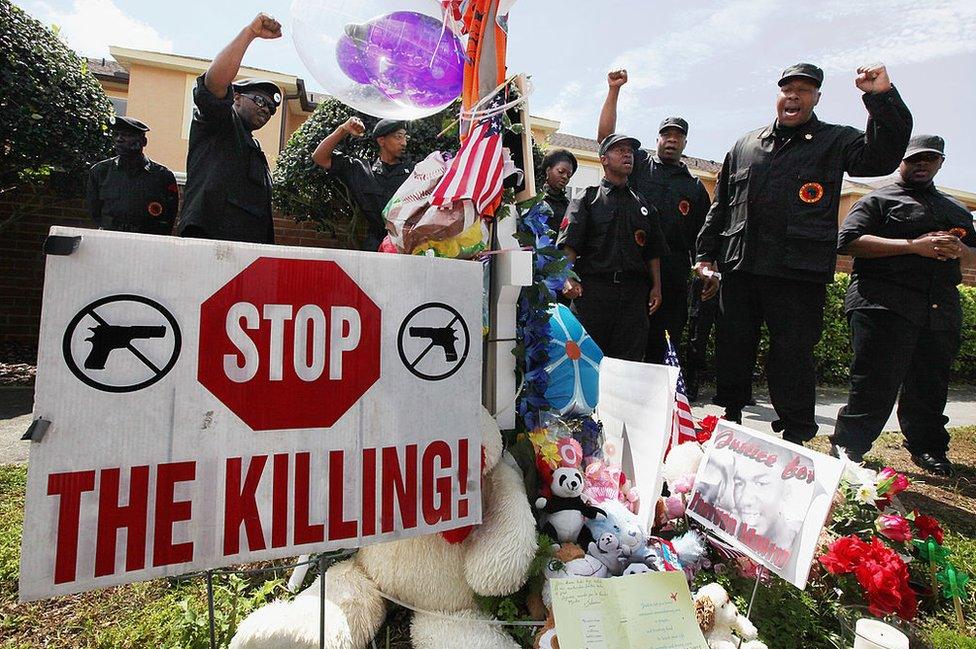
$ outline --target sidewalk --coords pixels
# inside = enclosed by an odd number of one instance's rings
[[[33,387],[0,387],[0,464],[18,464],[27,462],[29,442],[19,440],[32,421]],[[950,390],[946,413],[950,420],[948,426],[952,427],[976,425],[976,386],[953,386]],[[840,387],[818,388],[816,413],[821,435],[832,434],[838,409],[846,402],[846,391]],[[756,387],[757,406],[745,408],[743,415],[743,424],[755,429],[773,434],[769,423],[777,418],[765,392]],[[723,415],[723,409],[708,402],[714,391],[709,385],[704,387],[700,401],[693,404],[693,413],[700,418],[708,414]],[[884,430],[898,430],[897,419],[894,412],[886,425]]]

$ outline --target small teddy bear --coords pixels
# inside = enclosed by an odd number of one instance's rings
[[[607,532],[600,536],[599,540],[588,543],[587,554],[595,558],[606,567],[611,575],[620,575],[624,567],[623,552],[623,548],[619,540],[614,534]]]
[[[768,649],[766,645],[757,639],[758,632],[749,619],[740,614],[724,588],[719,583],[709,583],[698,590],[694,597],[696,617],[710,649]]]

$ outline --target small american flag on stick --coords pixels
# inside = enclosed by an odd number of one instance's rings
[[[677,353],[671,341],[670,337],[666,332],[667,349],[665,364],[678,368],[679,372],[677,382],[675,396],[675,406],[673,414],[671,437],[668,447],[668,451],[674,446],[689,441],[697,441],[695,423],[690,404],[686,395],[686,389]]]
[[[500,201],[503,181],[502,134],[503,111],[499,111],[505,100],[505,89],[501,88],[492,98],[485,109],[488,115],[475,122],[462,144],[457,156],[452,160],[450,166],[434,190],[431,202],[433,206],[447,206],[459,200],[471,200],[480,215],[492,215]]]

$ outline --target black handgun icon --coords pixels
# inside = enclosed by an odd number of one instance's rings
[[[91,343],[92,349],[84,363],[85,369],[104,370],[109,354],[114,350],[129,347],[132,341],[136,339],[162,338],[166,333],[166,326],[121,326],[106,324],[98,324],[90,328],[92,335],[84,340]]]
[[[409,332],[410,336],[416,338],[425,338],[430,339],[432,344],[441,347],[444,351],[446,361],[451,362],[457,361],[458,357],[455,345],[457,339],[457,335],[452,324],[444,327],[410,327]]]

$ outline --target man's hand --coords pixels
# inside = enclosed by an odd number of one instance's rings
[[[909,241],[910,248],[913,254],[943,261],[950,259],[957,259],[963,254],[962,245],[957,237],[943,232],[930,232],[918,238]]]
[[[698,276],[702,279],[704,286],[701,296],[704,301],[710,299],[718,292],[720,285],[720,281],[716,274],[714,262],[701,261],[695,265],[694,270]]]
[[[345,132],[355,137],[362,136],[365,132],[365,126],[359,117],[349,117],[344,124],[343,122],[342,128]]]
[[[648,311],[649,315],[653,315],[660,307],[663,300],[660,286],[656,286],[650,290],[648,304]]]
[[[565,281],[562,290],[562,294],[568,299],[576,299],[582,295],[582,287],[580,283],[573,279],[570,278]]]
[[[274,17],[269,14],[261,12],[252,21],[249,27],[255,37],[265,39],[274,39],[282,37],[281,25]]]
[[[624,69],[610,71],[607,76],[609,87],[613,88],[622,86],[628,82],[628,72]]]
[[[884,65],[879,63],[871,65],[858,67],[857,71],[858,75],[855,81],[855,85],[864,93],[881,93],[886,92],[891,89],[892,85]]]

